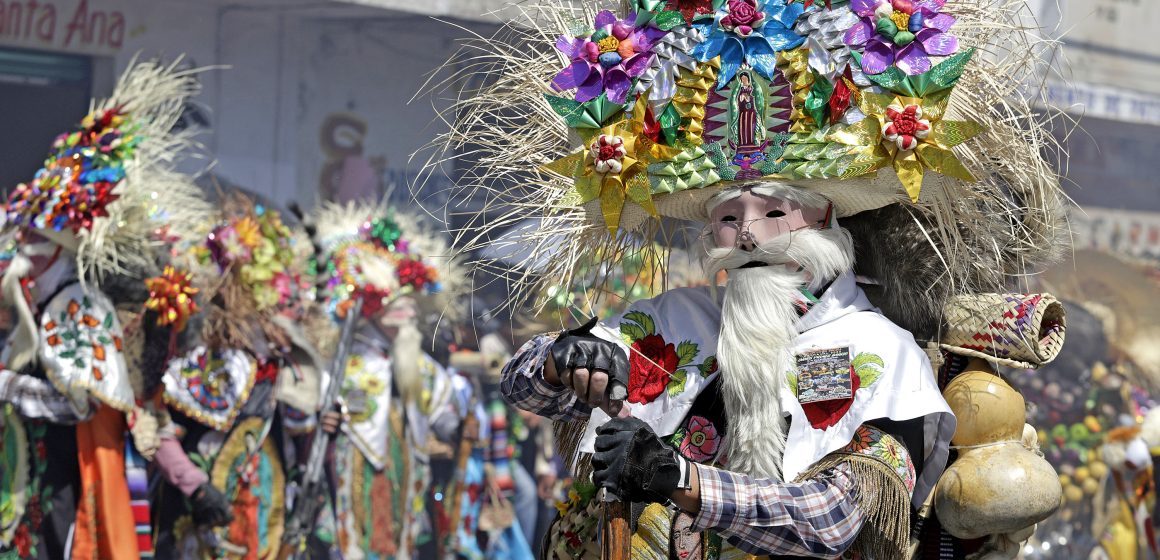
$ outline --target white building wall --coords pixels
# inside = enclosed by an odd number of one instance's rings
[[[328,160],[319,138],[321,124],[332,113],[347,112],[367,124],[362,153],[382,176],[382,183],[395,183],[399,193],[408,190],[402,182],[418,170],[407,162],[409,155],[432,138],[435,112],[426,99],[407,106],[429,72],[449,56],[462,30],[424,15],[401,13],[353,2],[258,0],[229,3],[203,0],[36,0],[38,11],[51,4],[58,22],[51,39],[11,27],[6,34],[2,10],[18,2],[22,11],[31,0],[0,0],[0,45],[96,56],[102,63],[94,87],[100,95],[110,90],[114,73],[122,72],[135,56],[173,58],[182,54],[192,65],[224,67],[202,74],[203,93],[195,100],[212,130],[202,139],[214,161],[213,172],[228,181],[284,203],[293,199],[310,205],[317,195],[320,171]],[[125,29],[118,42],[80,44],[77,32],[65,43],[68,19],[80,9],[122,16]],[[445,0],[437,12],[454,12]]]

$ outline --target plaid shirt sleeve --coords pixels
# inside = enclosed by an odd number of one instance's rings
[[[505,400],[515,407],[555,420],[569,421],[587,418],[591,412],[591,407],[579,401],[574,392],[566,388],[551,385],[543,377],[544,364],[549,355],[555,337],[548,335],[539,335],[523,345],[505,366],[502,373],[501,391]]]
[[[855,479],[845,464],[841,464],[804,483],[780,483],[766,479],[759,479],[698,464],[701,507],[693,526],[698,529],[716,529],[733,544],[746,553],[758,555],[788,555],[818,558],[838,558],[852,545],[862,526],[863,514],[859,507]]]
[[[0,402],[11,404],[22,418],[44,420],[58,424],[73,424],[87,419],[88,415],[79,414],[65,395],[59,392],[47,381],[5,369],[0,371]]]

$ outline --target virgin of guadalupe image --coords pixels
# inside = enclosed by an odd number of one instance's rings
[[[737,81],[730,94],[729,119],[730,144],[734,151],[733,163],[743,168],[736,178],[741,179],[752,173],[761,174],[757,170],[751,169],[752,165],[764,159],[764,151],[767,144],[765,122],[765,95],[760,86],[754,82],[751,70],[745,69],[738,72]]]

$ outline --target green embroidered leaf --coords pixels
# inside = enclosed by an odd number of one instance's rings
[[[678,365],[683,366],[692,363],[698,352],[698,345],[693,342],[686,341],[677,346],[676,352],[678,357]]]
[[[792,373],[794,372],[787,372],[786,375],[788,384],[790,389],[792,393],[796,396],[798,395],[798,380],[797,376]]]
[[[75,350],[70,350],[59,353],[59,357],[65,359],[73,359],[77,356]]]
[[[671,378],[667,386],[667,391],[670,397],[674,397],[682,393],[686,387],[687,373],[684,369],[678,369],[671,374]]]
[[[83,308],[87,309],[91,307],[91,304],[89,299],[88,296],[83,296],[81,304]]]
[[[859,377],[860,387],[866,387],[872,385],[881,377],[882,373],[881,368],[885,366],[884,362],[878,355],[871,353],[859,353],[851,362],[851,366],[854,370],[855,375]]]
[[[622,335],[630,345],[634,342],[642,339],[647,335],[642,327],[635,323],[621,323],[620,330]]]
[[[101,336],[98,336],[98,341],[103,345],[107,346],[112,344],[112,340],[103,335],[99,335]]]
[[[851,366],[856,370],[860,369],[867,364],[873,364],[883,368],[885,365],[883,360],[878,355],[868,352],[864,352],[856,355],[854,359],[851,362]]]
[[[699,371],[702,377],[707,377],[713,370],[716,366],[716,360],[715,356],[709,356],[703,363],[698,366]]]
[[[634,311],[625,314],[623,318],[624,320],[634,322],[640,325],[647,334],[655,334],[656,330],[654,321],[648,314],[638,311]]]
[[[66,341],[70,341],[76,338],[76,333],[71,331],[65,331],[60,334],[61,338]]]
[[[686,430],[683,426],[682,428],[680,428],[670,436],[669,435],[668,441],[672,446],[677,447],[682,443],[686,435]]]
[[[102,326],[106,329],[111,329],[113,325],[114,316],[112,313],[108,313],[105,318]]]
[[[80,368],[84,368],[86,364],[85,365],[85,361],[81,358],[77,358],[73,363],[75,367]]]

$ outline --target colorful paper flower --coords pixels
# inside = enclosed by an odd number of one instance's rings
[[[914,98],[892,94],[888,95],[863,92],[860,109],[867,117],[858,123],[828,136],[831,140],[858,147],[857,163],[853,166],[860,174],[872,172],[888,165],[893,167],[912,201],[918,202],[925,170],[968,181],[974,180],[971,174],[955,156],[951,149],[981,132],[983,128],[979,123],[944,119],[950,90],[946,89],[925,98]]]
[[[108,216],[107,206],[119,198],[114,191],[125,177],[125,164],[134,154],[139,138],[134,135],[127,116],[117,108],[92,113],[83,120],[79,130],[59,136],[53,143],[53,151],[29,184],[21,184],[13,191],[6,208],[8,221],[17,225],[61,231],[67,228],[75,233],[83,229],[92,229],[95,219]]]
[[[931,69],[930,56],[950,56],[958,50],[958,40],[947,32],[957,19],[940,11],[947,0],[851,0],[850,8],[862,19],[845,33],[845,43],[863,50],[862,69],[866,74],[880,74],[893,64],[908,75],[918,75]]]
[[[772,80],[776,65],[776,52],[795,48],[804,42],[804,38],[793,31],[794,22],[803,13],[804,7],[796,4],[786,5],[779,0],[728,0],[727,4],[716,12],[713,21],[692,24],[705,36],[704,41],[695,46],[691,53],[697,60],[705,62],[721,56],[717,87],[725,87],[743,64],[750,66],[767,80]]]
[[[894,104],[887,107],[883,136],[888,141],[894,142],[900,151],[910,151],[915,149],[920,139],[926,139],[929,135],[932,127],[929,121],[922,118],[922,109],[919,104],[905,106]]]
[[[157,323],[161,326],[172,325],[176,333],[184,330],[188,321],[199,309],[193,297],[199,292],[197,288],[192,287],[192,273],[177,270],[174,266],[165,266],[161,276],[146,279],[145,283],[150,293],[145,303],[145,307],[158,313],[159,317]]]
[[[600,129],[578,129],[588,148],[547,165],[546,169],[575,179],[575,186],[583,204],[600,199],[602,213],[611,234],[615,235],[626,199],[635,202],[651,215],[657,215],[646,170],[649,164],[675,157],[682,150],[654,140],[649,136],[662,131],[647,104],[647,92],[637,97],[631,117]]]
[[[623,167],[622,163],[627,153],[624,144],[624,139],[619,136],[600,134],[590,148],[591,155],[597,173],[620,173]]]
[[[714,458],[719,445],[720,438],[714,424],[706,418],[699,416],[692,416],[689,421],[688,431],[680,445],[680,452],[687,458],[696,462],[702,462]]]
[[[650,51],[654,42],[664,35],[664,31],[646,24],[638,27],[635,23],[635,13],[625,20],[618,20],[612,12],[607,10],[599,12],[595,19],[595,31],[588,37],[571,37],[562,36],[557,40],[556,48],[572,61],[570,65],[557,74],[552,83],[557,92],[577,88],[575,100],[582,103],[591,100],[605,93],[610,102],[623,105],[631,89],[633,79],[649,67],[652,55]]]

